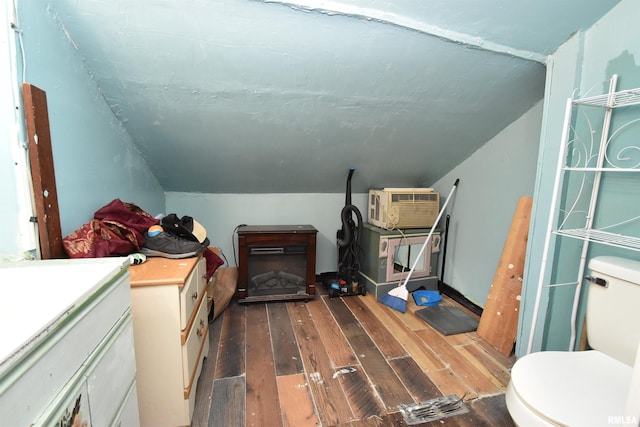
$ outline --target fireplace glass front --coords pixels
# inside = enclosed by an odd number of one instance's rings
[[[294,246],[262,247],[248,247],[248,281],[247,292],[250,297],[269,296],[289,294],[306,294],[307,250],[305,246]]]

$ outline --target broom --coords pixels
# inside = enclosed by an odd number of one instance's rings
[[[400,285],[379,298],[379,302],[403,313],[407,312],[406,311],[409,292],[407,288],[407,284],[413,272],[422,256],[427,244],[429,243],[436,226],[445,210],[446,206],[451,198],[459,182],[457,178],[435,221],[413,264],[402,285]]]

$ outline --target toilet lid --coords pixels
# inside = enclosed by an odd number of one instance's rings
[[[522,402],[543,418],[553,423],[569,426],[607,425],[612,418],[623,416],[632,373],[631,367],[601,352],[593,350],[589,351],[569,352],[548,351],[529,354],[518,360],[512,368],[511,377],[512,386]]]

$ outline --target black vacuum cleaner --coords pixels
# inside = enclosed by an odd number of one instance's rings
[[[328,291],[330,297],[354,295],[366,295],[366,286],[359,280],[360,263],[359,259],[361,231],[363,223],[362,216],[357,207],[352,204],[351,197],[351,180],[356,168],[350,168],[347,180],[346,195],[345,205],[341,212],[342,227],[337,232],[338,260],[338,272],[322,273],[321,278],[324,286]]]

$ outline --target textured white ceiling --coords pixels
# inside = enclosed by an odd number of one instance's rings
[[[348,167],[356,167],[352,191],[362,192],[372,187],[427,186],[436,181],[539,101],[544,93],[545,58],[575,32],[589,27],[620,0],[477,0],[313,1],[195,0],[178,2],[166,0],[49,0],[50,11],[80,52],[104,96],[167,191],[224,193],[315,192],[343,192]]]

